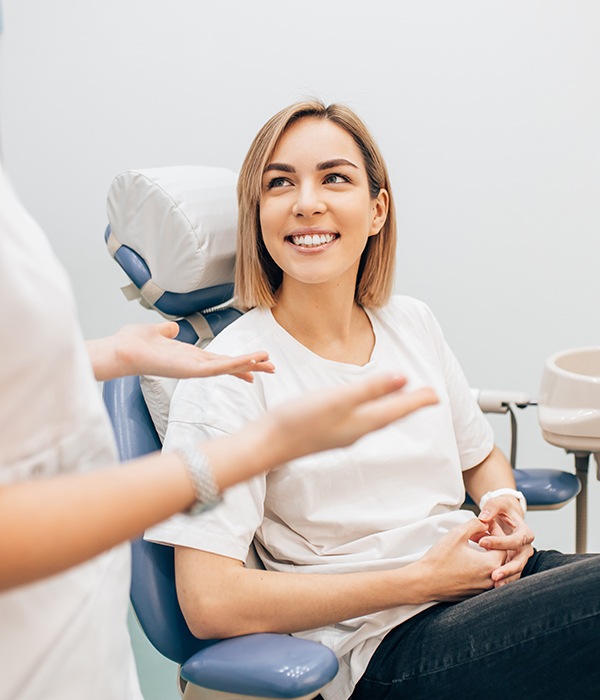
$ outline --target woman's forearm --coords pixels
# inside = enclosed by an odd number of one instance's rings
[[[470,469],[463,472],[463,477],[466,490],[475,503],[479,503],[482,497],[486,492],[501,488],[515,488],[514,476],[509,462],[498,448],[495,446],[488,456],[478,465]]]
[[[0,490],[0,532],[6,533],[0,540],[0,588],[5,589],[51,575],[76,565],[126,540],[141,534],[145,528],[191,505],[194,500],[194,491],[183,462],[179,456],[156,454],[130,463],[93,472],[68,474],[4,486]]]
[[[405,604],[426,602],[427,596],[418,563],[394,570],[343,574],[318,574],[284,573],[245,568],[240,562],[214,554],[178,547],[175,554],[178,597],[189,627],[196,636],[203,639],[232,637],[250,633],[265,632],[291,633],[328,625]]]
[[[0,487],[0,532],[5,533],[0,539],[0,589],[5,589],[51,575],[82,562],[126,540],[139,536],[146,528],[191,506],[195,500],[194,488],[183,459],[176,453],[156,453],[137,460],[92,472],[65,474]],[[278,443],[272,436],[273,422],[266,419],[238,434],[198,445],[208,458],[217,485],[222,490],[275,464],[280,455],[272,448]]]
[[[492,573],[502,562],[503,555],[496,552],[483,552],[472,547],[472,539],[479,537],[487,530],[486,525],[474,518],[448,531],[419,561],[396,569],[350,573],[288,573],[249,569],[236,560],[208,552],[177,546],[175,554],[177,590],[183,613],[192,632],[200,638],[222,638],[258,632],[295,632],[337,623],[402,605],[415,605],[437,601],[459,601],[493,588]]]

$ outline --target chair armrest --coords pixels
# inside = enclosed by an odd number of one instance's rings
[[[318,691],[337,675],[338,661],[332,650],[318,643],[282,634],[260,633],[222,640],[194,654],[181,668],[181,677],[189,683],[214,690],[245,695],[278,698],[299,698]]]

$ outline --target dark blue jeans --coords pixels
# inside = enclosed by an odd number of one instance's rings
[[[600,555],[567,555],[552,551],[539,551],[531,557],[520,580],[459,603],[435,605],[390,631],[382,641],[352,696],[352,700],[507,700],[600,699]]]

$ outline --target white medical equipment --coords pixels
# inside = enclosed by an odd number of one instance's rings
[[[590,456],[594,454],[597,465],[597,476],[600,480],[600,347],[586,347],[561,351],[554,354],[546,361],[542,378],[538,406],[538,418],[544,438],[551,444],[562,448],[574,455],[576,473],[582,485],[576,501],[576,552],[585,552],[587,548],[587,497]]]

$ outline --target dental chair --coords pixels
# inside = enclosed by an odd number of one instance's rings
[[[190,166],[124,172],[115,178],[109,191],[107,208],[109,223],[104,236],[109,251],[131,281],[124,289],[126,296],[180,324],[178,339],[204,346],[223,328],[242,313],[232,303],[237,211],[236,174],[225,169]],[[134,611],[148,639],[160,653],[180,665],[180,690],[185,700],[233,700],[239,698],[312,698],[337,674],[338,663],[332,651],[322,645],[286,635],[258,634],[223,640],[200,641],[191,634],[181,613],[175,590],[173,548],[140,540],[132,543],[132,573],[131,600]],[[177,381],[152,377],[129,377],[105,382],[103,394],[114,428],[121,460],[129,460],[160,449],[166,428],[169,402]],[[557,509],[577,496],[580,486],[576,476],[559,470],[515,470],[516,486],[524,493],[531,509]],[[477,391],[477,398],[484,411],[510,414],[512,430],[511,462],[516,460],[516,422],[514,409],[530,403],[528,398],[519,393]]]
[[[110,225],[104,236],[110,251],[133,282],[125,291],[128,298],[138,298],[144,306],[155,306],[164,317],[179,319],[181,341],[204,344],[241,313],[232,307],[219,308],[232,297],[236,221],[235,174],[223,169],[190,167],[124,174],[116,178],[109,193],[108,210]],[[185,700],[236,700],[240,698],[294,698],[302,700],[314,697],[337,673],[339,663],[331,650],[320,644],[283,634],[254,634],[223,640],[199,640],[190,633],[175,594],[174,549],[139,539],[132,543],[131,605],[148,640],[162,654],[179,665],[179,691]],[[112,422],[121,460],[129,460],[160,449],[170,394],[176,383],[151,378],[127,377],[106,382],[102,393]],[[121,234],[129,245],[120,245]]]
[[[148,640],[164,656],[179,665],[178,689],[185,700],[235,700],[243,698],[287,698],[306,699],[314,697],[337,673],[338,663],[332,651],[317,643],[281,634],[254,634],[223,640],[201,641],[191,634],[181,611],[176,595],[173,548],[145,541],[140,538],[132,542],[132,562],[131,603],[136,616]],[[145,403],[138,377],[127,377],[104,383],[104,399],[114,427],[121,460],[133,459],[160,449],[161,443]]]

